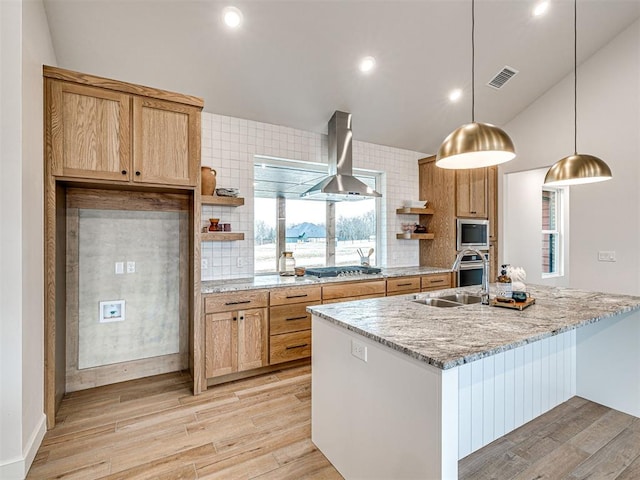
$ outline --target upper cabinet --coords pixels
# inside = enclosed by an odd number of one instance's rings
[[[130,96],[117,92],[58,81],[50,81],[49,86],[49,94],[48,109],[50,117],[51,135],[51,173],[57,176],[62,176],[124,181],[128,181],[131,159],[130,134]]]
[[[200,111],[196,108],[180,104],[136,96],[133,100],[133,151],[134,181],[165,184],[195,186],[199,172],[199,163],[194,163],[193,159],[199,159],[193,152],[201,146],[195,139],[199,139],[200,125]]]
[[[45,67],[46,87],[46,115],[50,171],[53,176],[124,183],[195,187],[198,181],[200,158],[200,115],[203,101],[192,97],[49,67]]]
[[[459,170],[456,171],[456,213],[458,217],[484,218],[488,218],[487,178],[487,168],[477,168],[479,169]]]

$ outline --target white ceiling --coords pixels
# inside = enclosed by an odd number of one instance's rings
[[[470,40],[470,0],[307,0],[285,1],[263,0],[196,1],[180,0],[44,0],[58,63],[60,67],[204,97],[205,111],[312,131],[326,133],[327,122],[336,109],[353,113],[354,139],[434,154],[444,137],[453,129],[470,120],[471,57]],[[503,125],[572,70],[573,2],[555,0],[544,17],[532,18],[533,0],[476,0],[476,120]],[[578,5],[578,37],[579,63],[593,54],[640,16],[640,0],[579,0]],[[231,31],[222,24],[220,11],[231,3],[244,13],[244,23],[240,31]],[[506,64],[521,72],[498,92],[484,85]],[[372,54],[378,61],[374,72],[365,76],[356,69],[359,58]],[[465,96],[456,104],[448,103],[447,94],[454,87],[464,88]],[[615,72],[611,72],[611,88],[615,88]]]

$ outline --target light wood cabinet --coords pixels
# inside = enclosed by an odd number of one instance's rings
[[[49,86],[49,98],[48,111],[50,115],[51,135],[50,170],[53,175],[60,176],[121,181],[130,181],[131,148],[130,141],[130,96],[119,92],[59,81],[50,81]]]
[[[479,169],[456,170],[456,213],[458,217],[488,218],[487,191],[487,168],[477,168]]]
[[[307,306],[321,303],[321,298],[322,291],[320,286],[305,286],[303,287],[285,287],[274,289],[270,292],[269,327],[270,338],[269,361],[270,365],[311,357],[311,316],[306,310]]]
[[[199,156],[193,153],[201,145],[194,140],[200,136],[200,113],[199,109],[186,105],[143,97],[133,97],[133,153],[134,181],[146,183],[195,186],[199,172],[199,161]]]
[[[421,291],[429,291],[450,288],[452,287],[452,273],[440,273],[438,274],[431,274],[422,276],[421,281]]]
[[[227,294],[222,295],[216,294],[205,297],[204,302],[205,322],[205,377],[209,378],[259,368],[268,364],[268,328],[267,317],[268,291],[254,291]]]
[[[420,292],[421,288],[421,280],[420,276],[411,276],[407,277],[403,277],[391,278],[387,279],[387,296],[407,294],[412,293],[416,293]]]
[[[363,297],[371,298],[385,296],[386,290],[386,280],[375,280],[373,281],[362,281],[350,283],[338,283],[330,285],[326,285],[322,287],[322,297],[323,303],[335,303],[331,301],[344,301],[356,299],[360,299]]]
[[[491,252],[494,258],[498,259],[498,205],[497,188],[498,168],[494,166],[485,168],[468,170],[452,170],[442,169],[435,166],[435,156],[419,159],[419,199],[428,200],[435,213],[431,217],[429,230],[435,235],[433,241],[420,241],[420,265],[446,268],[450,268],[456,256],[456,217],[485,218],[489,219],[490,241],[494,247]]]
[[[54,79],[47,79],[47,111],[50,117],[50,152],[51,172],[54,176],[125,183],[195,187],[198,182],[200,159],[200,115],[201,107],[122,92],[115,88],[103,88]],[[78,73],[78,79],[86,78]]]

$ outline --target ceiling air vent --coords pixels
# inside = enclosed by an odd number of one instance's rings
[[[506,66],[501,70],[486,84],[490,87],[495,89],[499,89],[503,87],[510,79],[519,72],[512,67]]]

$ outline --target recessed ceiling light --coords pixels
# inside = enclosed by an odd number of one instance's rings
[[[222,13],[224,22],[228,27],[232,28],[236,28],[240,26],[242,22],[243,18],[242,12],[238,8],[231,6],[229,6],[224,8]]]
[[[457,102],[462,96],[462,90],[460,89],[455,89],[450,92],[448,97],[451,102]]]
[[[550,2],[547,0],[539,2],[534,8],[533,11],[533,16],[537,17],[542,15],[546,13],[549,7]]]
[[[366,73],[370,72],[375,66],[376,62],[374,57],[370,56],[366,56],[360,61],[359,68],[361,72]]]

